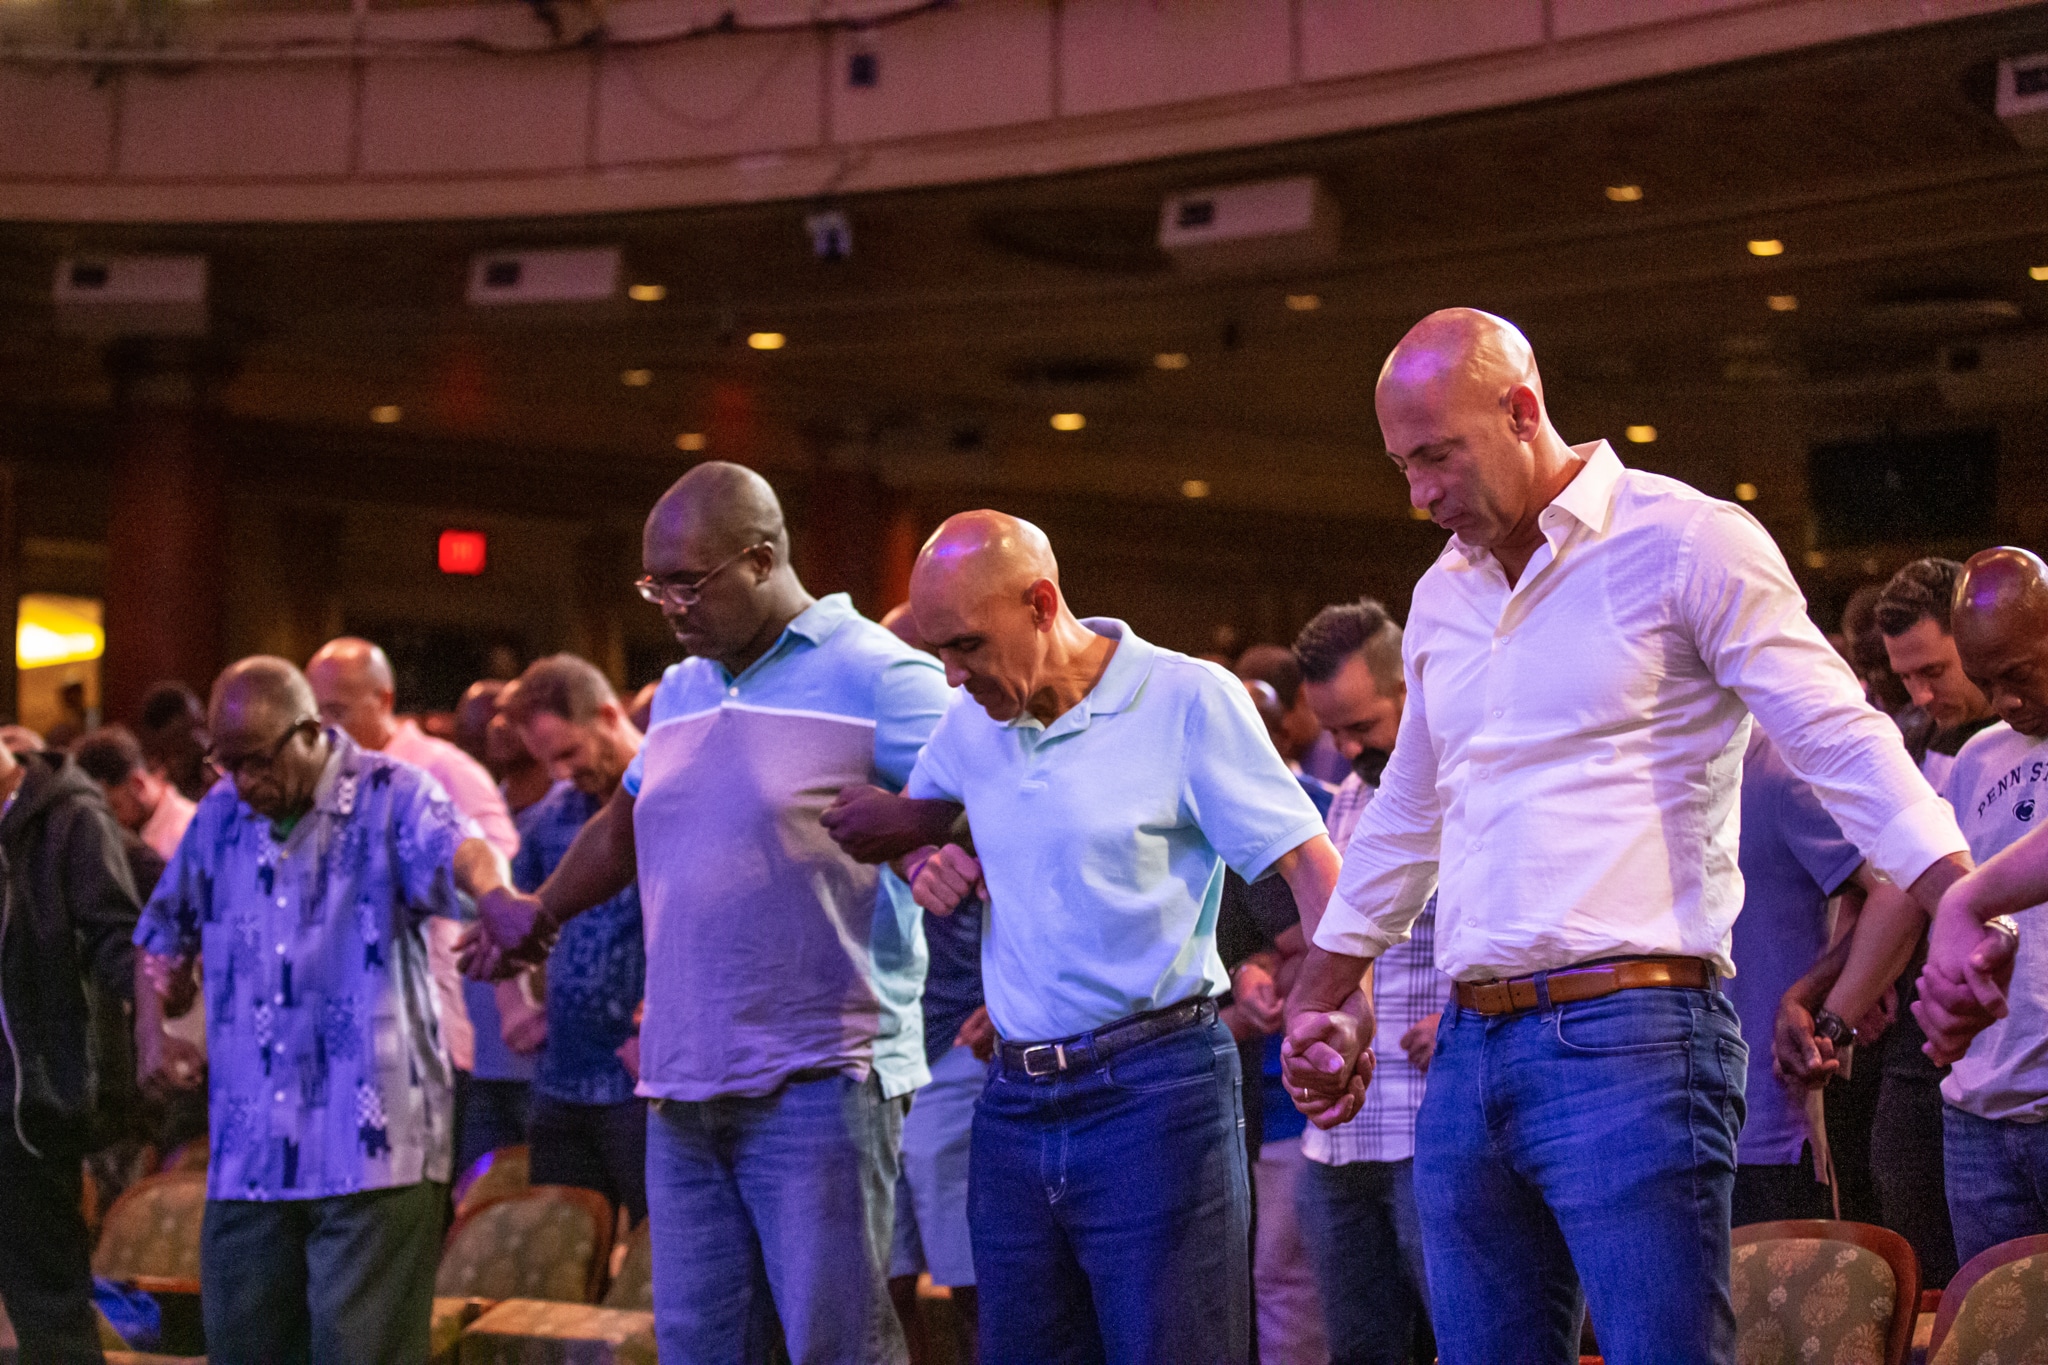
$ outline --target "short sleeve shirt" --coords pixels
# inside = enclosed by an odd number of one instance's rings
[[[426,772],[378,753],[362,750],[339,731],[329,730],[332,751],[309,810],[281,841],[225,780],[208,792],[136,927],[136,945],[161,956],[202,954],[207,1012],[211,1138],[208,1192],[215,1199],[284,1200],[317,1198],[450,1178],[453,1075],[429,972],[424,922],[430,914],[459,919],[466,903],[454,885],[453,858],[462,841],[481,835]]]
[[[819,818],[842,787],[865,782],[899,790],[949,697],[940,664],[859,615],[844,594],[823,598],[794,619],[769,651],[735,678],[713,660],[695,657],[668,669],[656,694],[647,739],[624,778],[634,806],[648,989],[641,1038],[641,1096],[689,1101],[773,1093],[792,1073],[822,1070],[880,1079],[884,1096],[904,1095],[927,1081],[919,997],[927,962],[918,909],[895,873],[854,862],[831,841]]]
[[[600,1106],[632,1100],[636,1083],[615,1052],[634,1032],[633,1017],[643,995],[645,968],[641,906],[636,882],[615,896],[570,919],[562,929],[546,963],[547,1040],[536,1066],[533,1085],[543,1095],[568,1103]],[[514,884],[523,891],[536,891],[565,856],[576,835],[601,806],[602,802],[566,782],[557,785],[521,819],[522,846],[512,865]]]
[[[2036,909],[2018,917],[2021,930],[2013,976],[2007,996],[2009,1013],[1977,1036],[1941,1086],[1946,1102],[1981,1118],[2033,1123],[2048,1120],[2048,926]],[[2030,739],[2001,722],[1974,736],[1957,754],[1946,789],[1976,862],[1980,865],[2048,820],[2048,739]]]
[[[1028,715],[1000,724],[964,694],[957,694],[917,763],[907,794],[964,802],[991,897],[983,934],[983,982],[992,1019],[1007,1040],[1067,1038],[1136,1013],[1229,989],[1214,937],[1226,865],[1255,882],[1282,856],[1324,832],[1315,807],[1276,753],[1242,684],[1221,668],[1146,643],[1120,621],[1098,618],[1084,624],[1118,643],[1103,674],[1087,697],[1046,726]]]
[[[1738,1146],[1738,1165],[1786,1165],[1798,1163],[1807,1134],[1802,1098],[1787,1089],[1772,1071],[1772,1041],[1778,1004],[1785,991],[1810,968],[1828,944],[1827,902],[1861,866],[1862,856],[1820,804],[1812,788],[1791,772],[1774,745],[1758,730],[1746,751],[1741,791],[1740,867],[1745,897],[1732,931],[1732,955],[1737,972],[1724,983],[1749,1049],[1746,1095],[1749,1111]]]

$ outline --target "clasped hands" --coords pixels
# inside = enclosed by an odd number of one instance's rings
[[[467,926],[457,942],[457,962],[464,974],[478,981],[503,981],[513,977],[526,968],[544,962],[560,928],[547,914],[539,897],[500,886],[477,898],[478,922]]]

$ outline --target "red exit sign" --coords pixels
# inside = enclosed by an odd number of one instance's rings
[[[487,561],[487,535],[480,531],[448,529],[439,534],[437,560],[440,572],[451,575],[474,576],[484,573]]]

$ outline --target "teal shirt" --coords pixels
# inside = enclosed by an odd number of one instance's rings
[[[769,651],[735,678],[710,659],[692,658],[667,670],[654,699],[648,738],[623,779],[634,798],[640,898],[646,941],[646,1012],[641,1034],[641,1096],[688,1101],[770,1094],[796,1072],[826,1070],[879,1079],[885,1096],[904,1095],[926,1082],[920,1000],[927,958],[918,910],[894,873],[853,862],[834,845],[818,819],[843,787],[864,782],[899,790],[948,701],[941,665],[856,613],[846,596],[834,594],[797,616]]]
[[[1214,665],[1159,648],[1137,637],[1120,620],[1096,619],[1084,624],[1119,643],[1103,675],[1086,698],[1046,727],[1030,716],[999,724],[966,695],[957,693],[910,776],[908,795],[964,801],[991,897],[982,940],[984,986],[991,1017],[1005,1039],[1032,1041],[1071,1037],[1128,1015],[1226,991],[1229,981],[1214,942],[1226,864],[1251,882],[1266,874],[1277,860],[1325,831],[1315,807],[1278,755],[1241,683]]]

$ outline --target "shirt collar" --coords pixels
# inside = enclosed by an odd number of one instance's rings
[[[1597,535],[1603,532],[1611,515],[1615,493],[1626,470],[1605,438],[1569,447],[1583,463],[1577,474],[1538,516],[1545,537],[1555,546],[1562,538],[1558,518],[1547,515],[1552,507],[1572,517]],[[1466,567],[1476,566],[1491,558],[1489,551],[1469,545],[1453,534],[1445,551],[1458,556]]]
[[[1112,618],[1085,618],[1080,623],[1096,634],[1117,642],[1103,673],[1083,700],[1045,727],[1046,738],[1086,728],[1094,716],[1113,714],[1130,707],[1148,677],[1158,653],[1157,647],[1137,636],[1124,621]],[[1026,712],[1008,725],[1036,727],[1038,723]]]
[[[731,681],[757,674],[777,660],[799,639],[813,646],[820,646],[849,621],[859,617],[848,594],[838,592],[819,599],[791,620],[768,651],[737,675],[728,675],[721,664],[717,671]]]

